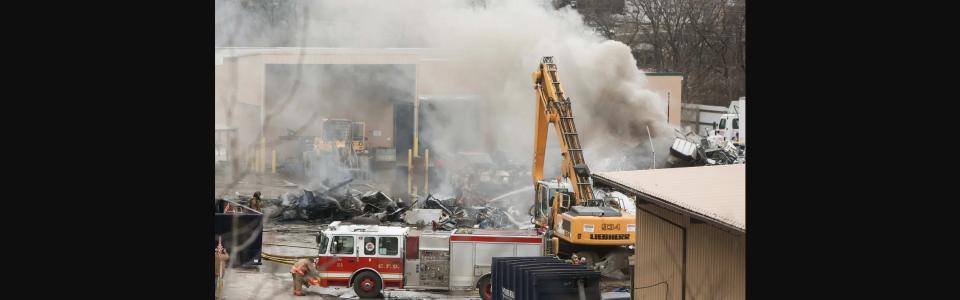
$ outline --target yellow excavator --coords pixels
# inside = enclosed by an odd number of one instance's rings
[[[634,244],[636,231],[635,216],[624,210],[623,205],[612,199],[595,199],[589,170],[585,161],[582,148],[572,114],[570,98],[566,97],[557,74],[557,68],[552,57],[548,56],[542,58],[538,68],[532,75],[536,94],[536,112],[535,153],[532,173],[535,192],[535,201],[533,209],[534,224],[545,232],[554,244],[554,254],[565,258],[576,254],[591,263],[604,260],[607,255]],[[562,178],[543,180],[543,168],[549,124],[553,124],[558,137],[562,159]]]

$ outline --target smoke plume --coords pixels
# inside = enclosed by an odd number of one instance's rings
[[[391,1],[297,1],[296,20],[303,23],[283,32],[271,29],[260,32],[245,27],[242,34],[260,45],[292,43],[285,46],[344,48],[431,48],[445,54],[448,60],[431,69],[362,75],[340,68],[336,75],[368,82],[355,90],[375,89],[374,85],[381,85],[393,90],[409,87],[416,77],[419,94],[455,94],[480,96],[486,104],[474,114],[482,121],[480,126],[453,126],[420,130],[443,130],[432,134],[436,149],[454,149],[458,137],[490,138],[496,149],[518,154],[529,160],[533,145],[535,97],[531,75],[543,56],[553,56],[558,67],[560,80],[573,103],[574,114],[587,160],[594,172],[618,169],[643,169],[651,167],[654,151],[658,168],[665,164],[674,129],[667,123],[665,101],[646,88],[646,77],[637,67],[629,47],[622,43],[605,39],[584,23],[581,15],[569,8],[554,9],[545,1],[465,1],[397,0]],[[218,7],[218,35],[229,36],[232,30],[229,19],[246,17],[235,5]],[[332,91],[357,85],[343,79],[321,89],[310,83],[299,88],[307,91],[352,97],[350,93]],[[282,120],[305,120],[310,118],[315,107],[285,109]],[[546,176],[556,176],[560,158],[558,153],[548,151]],[[369,91],[362,97],[382,98],[383,103],[391,103],[394,92],[380,93]],[[315,72],[303,72],[303,82],[322,82],[329,79],[312,77]],[[551,127],[548,145],[555,145],[557,136]],[[653,139],[653,150],[650,144],[647,128]]]

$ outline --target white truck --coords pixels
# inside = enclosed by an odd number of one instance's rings
[[[732,101],[730,105],[727,113],[723,115],[719,123],[710,136],[718,136],[723,138],[720,140],[731,142],[735,145],[745,147],[746,138],[745,131],[745,97],[741,97],[740,100]]]

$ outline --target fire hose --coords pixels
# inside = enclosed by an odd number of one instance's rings
[[[270,254],[265,252],[261,252],[261,258],[264,260],[279,263],[293,265],[299,260],[304,258],[313,259],[319,256],[286,256]]]
[[[263,245],[281,246],[286,247],[298,248],[311,249],[318,250],[318,248],[316,247],[299,246],[293,245],[280,244],[268,243],[263,243]]]
[[[268,261],[290,265],[294,265],[298,260],[305,258],[312,259],[320,257],[318,256],[289,256],[275,255],[264,252],[261,252],[261,258]],[[321,281],[315,278],[308,281],[312,285],[321,285]],[[321,266],[316,266],[320,269],[324,269],[334,262],[333,261],[329,261]]]

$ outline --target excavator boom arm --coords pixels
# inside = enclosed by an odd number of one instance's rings
[[[543,177],[543,167],[546,145],[547,127],[551,122],[554,126],[560,142],[562,161],[562,175],[570,180],[574,191],[574,198],[573,205],[577,205],[583,200],[593,198],[592,186],[589,179],[590,174],[584,159],[578,133],[573,119],[570,99],[566,97],[557,74],[557,68],[553,61],[553,57],[543,57],[538,68],[532,75],[537,98],[534,165],[532,171],[535,186]]]
[[[536,195],[535,206],[542,208],[551,207],[548,212],[537,210],[535,224],[548,229],[557,246],[557,253],[594,252],[601,255],[614,248],[591,248],[587,246],[618,246],[631,245],[636,241],[635,228],[635,215],[626,213],[622,207],[615,208],[607,206],[603,202],[595,203],[582,203],[594,198],[589,169],[584,159],[582,147],[572,114],[571,101],[565,94],[558,78],[557,69],[552,57],[544,57],[532,75],[537,102],[536,117],[534,166],[532,170]],[[554,126],[561,149],[562,161],[561,167],[562,175],[570,181],[573,197],[564,194],[566,189],[563,183],[553,184],[542,182],[548,126]],[[619,213],[612,211],[619,209]]]

